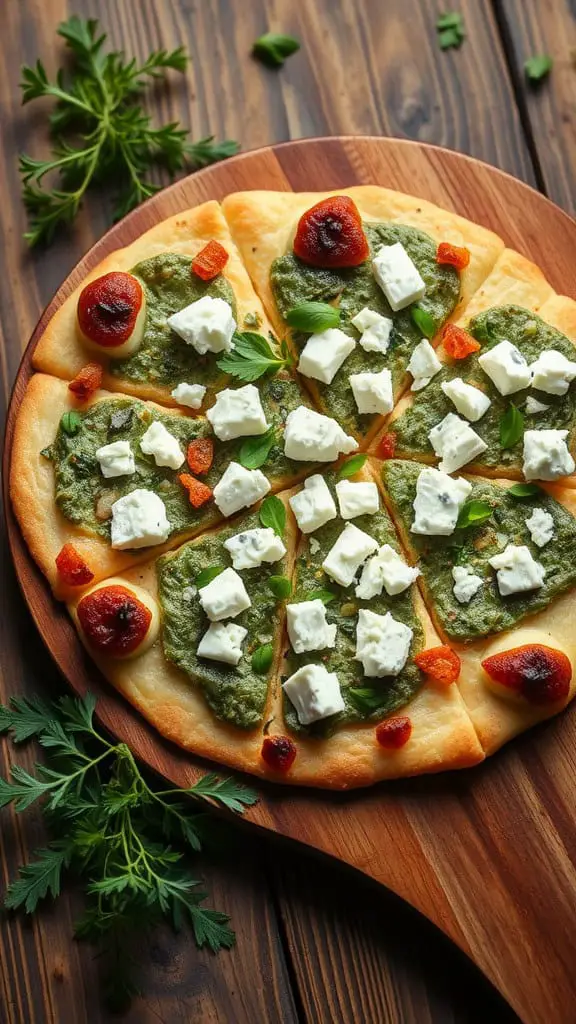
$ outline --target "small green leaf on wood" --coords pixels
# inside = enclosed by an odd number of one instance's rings
[[[240,464],[247,469],[252,470],[260,468],[267,460],[271,450],[276,441],[276,429],[272,425],[264,434],[246,439],[241,445],[238,457]]]
[[[501,418],[500,423],[500,444],[503,449],[507,449],[512,447],[520,440],[523,435],[524,429],[524,416],[514,404],[511,402],[508,408]]]
[[[260,675],[265,675],[271,667],[274,652],[272,644],[269,643],[257,648],[252,655],[251,663],[253,671]]]
[[[304,600],[310,601],[319,599],[326,605],[335,599],[337,595],[327,588],[317,588],[307,593]]]
[[[298,331],[310,333],[318,333],[330,328],[337,327],[340,321],[340,309],[324,302],[309,301],[294,307],[287,312],[286,319],[289,326]]]
[[[287,577],[280,575],[272,575],[268,580],[269,589],[276,598],[283,600],[290,596],[292,588],[291,582]]]
[[[363,467],[367,459],[367,454],[362,453],[357,455],[356,455],[344,462],[338,471],[338,479],[341,480],[350,478],[359,472]]]
[[[542,490],[539,485],[532,483],[516,483],[507,490],[507,495],[519,500],[526,498],[534,497],[543,494]]]
[[[80,430],[82,419],[79,413],[73,409],[63,414],[60,421],[60,425],[63,431],[69,436],[75,436]]]
[[[288,35],[270,32],[262,35],[254,42],[252,52],[254,57],[270,67],[281,67],[287,58],[296,52],[300,49],[300,44],[298,40]]]
[[[525,74],[529,82],[536,85],[548,76],[553,66],[553,59],[548,55],[542,54],[532,56],[525,62],[524,67]]]
[[[411,317],[415,325],[421,332],[423,336],[429,340],[433,338],[436,332],[436,326],[435,321],[431,314],[417,305],[411,307]]]
[[[198,589],[200,589],[206,586],[214,579],[224,571],[224,566],[210,566],[200,571],[200,572],[195,579],[195,584]]]
[[[259,511],[259,516],[261,524],[265,527],[271,527],[278,536],[283,537],[286,526],[286,509],[282,501],[276,495],[271,495],[264,499]]]
[[[465,36],[463,17],[460,12],[448,12],[440,15],[437,20],[436,25],[439,46],[443,50],[451,48],[459,48],[464,40]]]
[[[460,529],[466,528],[470,526],[478,526],[485,522],[492,516],[493,510],[492,506],[486,502],[479,500],[472,500],[467,502],[461,507],[456,526]]]

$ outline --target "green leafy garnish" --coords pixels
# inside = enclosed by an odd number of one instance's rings
[[[462,13],[458,12],[449,12],[439,16],[436,22],[436,28],[438,35],[438,42],[441,49],[444,50],[451,48],[459,48],[465,37],[465,32]]]
[[[212,566],[204,569],[199,572],[194,581],[197,588],[200,589],[204,587],[224,571],[224,566]]]
[[[285,350],[279,356],[271,347],[266,338],[256,332],[237,332],[234,336],[234,349],[226,354],[217,362],[217,366],[224,372],[245,382],[254,382],[266,373],[279,370],[288,365],[290,361],[288,354]]]
[[[539,485],[532,483],[517,483],[507,489],[506,493],[512,497],[518,499],[533,497],[542,494],[542,490]]]
[[[305,594],[305,600],[309,601],[319,599],[325,604],[328,604],[335,599],[337,595],[333,592],[326,588],[318,588]]]
[[[371,688],[354,688],[350,687],[348,692],[360,709],[368,712],[376,710],[386,699],[386,694]]]
[[[362,453],[352,457],[343,463],[339,470],[337,475],[339,480],[343,480],[355,475],[357,473],[362,469],[367,459],[367,454]]]
[[[500,446],[505,449],[513,447],[519,441],[523,435],[524,429],[524,416],[514,404],[511,402],[508,408],[501,418],[500,423]]]
[[[63,414],[60,421],[60,425],[63,431],[69,436],[75,436],[80,430],[82,419],[79,413],[73,409]]]
[[[35,764],[32,772],[13,764],[9,778],[0,778],[0,804],[22,812],[39,799],[52,838],[8,887],[4,900],[6,908],[34,913],[43,899],[58,896],[66,873],[84,880],[85,909],[76,926],[76,935],[93,943],[105,975],[104,984],[113,1008],[126,1008],[126,1000],[137,991],[132,974],[135,964],[129,954],[129,943],[164,916],[177,928],[190,924],[197,944],[215,951],[232,947],[235,938],[227,915],[203,906],[206,895],[187,867],[191,853],[198,852],[211,827],[205,810],[199,814],[190,799],[239,813],[256,801],[257,795],[235,781],[208,774],[186,789],[162,789],[162,780],[147,781],[126,744],[110,742],[93,724],[94,698],[89,694],[80,700],[67,696],[49,704],[38,698],[15,698],[0,708],[0,733],[10,733],[17,744],[35,736],[45,751],[45,763]]]
[[[299,331],[310,333],[318,333],[330,328],[336,327],[340,321],[340,310],[326,303],[314,301],[309,301],[294,307],[286,313],[286,320],[289,326]]]
[[[548,55],[542,54],[532,56],[525,62],[524,67],[525,74],[528,80],[532,83],[538,83],[548,76],[553,66],[553,59]]]
[[[492,516],[493,508],[487,502],[479,500],[471,500],[463,504],[460,510],[456,524],[456,528],[462,529],[471,526],[477,526],[482,524]]]
[[[185,166],[203,166],[231,155],[238,150],[238,144],[229,140],[216,144],[211,136],[195,143],[188,141],[188,131],[174,121],[156,129],[139,101],[146,84],[161,77],[169,69],[184,73],[189,59],[182,46],[172,51],[154,50],[142,63],[126,58],[122,51],[105,52],[106,33],[101,32],[97,19],[84,20],[74,16],[58,25],[58,34],[65,41],[71,55],[66,69],[59,70],[54,81],[50,81],[42,62],[23,67],[21,84],[23,104],[45,96],[57,101],[50,119],[52,151],[48,159],[37,159],[23,153],[20,158],[24,201],[30,216],[30,227],[25,236],[30,245],[49,242],[58,228],[73,221],[90,185],[112,182],[118,190],[115,218],[122,216],[159,189],[160,185],[148,180],[147,173],[154,165],[162,165],[171,177]],[[44,187],[44,176],[57,174],[55,188]]]
[[[411,307],[410,311],[412,320],[416,326],[421,332],[426,339],[432,339],[436,332],[436,327],[434,319],[430,313],[416,305]]]
[[[274,575],[268,578],[268,586],[274,596],[279,599],[283,600],[290,596],[292,588],[291,582],[287,577],[279,575]]]
[[[300,49],[300,42],[293,37],[287,35],[270,32],[259,37],[254,43],[252,52],[254,56],[269,67],[278,67],[282,66],[287,58]]]
[[[257,469],[263,465],[266,461],[272,448],[276,442],[277,438],[275,426],[271,426],[265,433],[256,437],[251,437],[242,443],[238,457],[240,464],[246,468],[252,470]]]
[[[286,509],[281,499],[274,495],[270,495],[264,499],[259,511],[259,518],[262,525],[266,527],[271,527],[278,536],[283,537],[286,526]]]
[[[269,643],[256,649],[252,656],[251,663],[253,671],[261,675],[266,674],[270,668],[273,660],[273,645]]]

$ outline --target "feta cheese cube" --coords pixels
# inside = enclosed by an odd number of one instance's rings
[[[111,523],[111,547],[118,550],[145,547],[165,542],[171,532],[171,525],[167,518],[165,505],[158,495],[147,489],[137,488],[113,503],[111,507],[112,518]]]
[[[321,461],[330,462],[336,460],[340,454],[348,454],[358,449],[358,442],[352,437],[346,434],[335,420],[304,406],[300,406],[288,414],[285,427],[285,454],[287,458],[299,461]]]
[[[415,518],[410,530],[415,534],[437,536],[450,536],[454,531],[460,510],[472,489],[472,485],[460,477],[455,479],[435,468],[424,468],[417,479],[416,496],[413,504]]]
[[[525,411],[527,415],[536,415],[549,409],[551,406],[541,402],[532,396],[530,395],[526,398]]]
[[[198,354],[203,355],[209,352],[217,353],[234,349],[233,336],[237,326],[230,305],[225,300],[205,295],[168,318],[167,323],[187,344],[192,346]]]
[[[269,526],[247,530],[235,535],[224,542],[224,546],[232,556],[232,562],[234,569],[239,570],[257,567],[263,564],[276,562],[286,554],[286,548],[281,538]]]
[[[393,391],[391,373],[389,369],[385,368],[378,372],[363,372],[350,375],[349,379],[358,410],[362,414],[370,414],[374,413],[383,415],[392,411],[394,404]]]
[[[375,514],[379,508],[379,502],[378,489],[376,483],[367,481],[355,482],[346,479],[339,481],[336,485],[336,490],[340,513],[341,517],[346,520],[365,514]]]
[[[576,378],[576,362],[568,360],[562,353],[555,350],[545,350],[539,356],[535,362],[531,364],[532,382],[533,387],[548,394],[561,396],[567,393],[571,382]]]
[[[99,463],[102,474],[106,479],[126,475],[135,473],[135,464],[134,457],[129,442],[125,440],[119,440],[103,446],[96,450],[96,457]]]
[[[383,544],[375,555],[366,562],[363,568],[359,583],[356,588],[355,593],[358,598],[365,600],[381,595],[384,588],[389,596],[394,596],[406,590],[420,574],[420,570],[409,566],[389,544]]]
[[[338,328],[329,328],[323,331],[310,336],[301,353],[297,369],[304,375],[329,385],[346,359],[356,346],[355,340]]]
[[[144,454],[152,455],[157,466],[170,468],[176,470],[184,463],[185,457],[175,436],[168,431],[164,424],[158,421],[153,421],[141,438],[140,447]]]
[[[414,379],[411,387],[411,391],[415,392],[420,390],[427,386],[435,375],[442,369],[442,364],[428,340],[424,339],[413,349],[406,369],[411,373]]]
[[[321,599],[316,599],[286,605],[288,635],[293,650],[298,654],[306,652],[335,647],[337,628],[335,624],[329,624],[326,620],[326,607]]]
[[[360,609],[358,616],[355,659],[362,662],[364,673],[367,677],[379,677],[396,676],[403,670],[408,657],[414,631],[403,623],[398,621],[388,612],[383,616],[366,609]]]
[[[269,481],[260,470],[248,470],[232,460],[213,490],[215,503],[222,515],[228,517],[243,508],[253,504],[269,492],[271,488]]]
[[[337,516],[336,506],[329,489],[323,477],[319,474],[314,474],[305,480],[303,488],[295,495],[289,498],[289,502],[296,519],[299,528],[304,534],[308,534],[316,530]]]
[[[467,604],[473,598],[483,585],[483,578],[474,573],[473,569],[469,566],[454,566],[452,570],[452,574],[454,582],[453,591],[455,597],[460,604]]]
[[[240,575],[233,568],[227,568],[198,591],[199,602],[210,621],[215,622],[228,618],[234,618],[251,606],[251,601]]]
[[[410,304],[423,298],[426,291],[426,285],[413,261],[401,243],[395,243],[389,246],[382,246],[377,253],[372,263],[374,277],[384,293],[393,311],[399,311]]]
[[[442,457],[438,467],[442,472],[451,473],[457,470],[485,451],[488,446],[483,440],[470,426],[467,421],[455,414],[450,413],[428,433],[428,437],[437,456]]]
[[[545,430],[527,430],[524,434],[523,459],[523,471],[526,481],[537,480],[552,481],[575,472],[575,462],[566,444],[567,430],[543,429]]]
[[[343,587],[347,587],[352,583],[357,572],[368,556],[378,549],[378,544],[373,538],[352,524],[348,523],[328,553],[322,565],[323,570],[334,580]]]
[[[478,362],[502,396],[509,395],[529,386],[532,378],[531,370],[526,360],[517,347],[508,340],[504,340],[478,357]]]
[[[358,343],[366,352],[375,351],[383,354],[387,352],[390,342],[390,337],[393,326],[393,320],[384,316],[365,306],[360,312],[353,317],[350,322],[362,333]]]
[[[543,547],[551,541],[555,534],[554,520],[551,514],[544,509],[535,507],[530,517],[525,520],[528,529],[534,544],[539,547]]]
[[[545,568],[534,559],[528,547],[523,545],[519,546],[508,544],[504,551],[489,559],[489,563],[497,572],[497,581],[499,592],[503,596],[531,591],[543,585],[545,577]]]
[[[196,410],[201,408],[207,388],[199,384],[192,384],[181,382],[171,392],[171,396],[181,405]]]
[[[225,389],[218,393],[214,405],[206,411],[206,416],[212,427],[217,438],[222,441],[227,441],[239,437],[260,435],[266,432],[268,426],[258,390],[252,383],[236,389]]]
[[[441,388],[444,393],[453,403],[459,413],[471,422],[476,422],[482,418],[492,403],[489,397],[481,390],[464,382],[462,378],[458,377],[441,383]]]
[[[295,709],[300,724],[307,725],[335,714],[344,710],[345,706],[340,689],[337,673],[331,673],[322,665],[309,664],[301,667],[281,686]]]
[[[242,656],[242,644],[247,634],[247,630],[238,624],[232,623],[225,624],[220,622],[212,622],[207,631],[201,639],[197,649],[197,656],[237,666]]]

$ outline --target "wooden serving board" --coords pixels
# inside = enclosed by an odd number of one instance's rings
[[[262,800],[245,815],[250,822],[332,855],[374,878],[424,913],[474,960],[523,1019],[531,1024],[567,1024],[576,1018],[576,973],[573,962],[576,922],[576,841],[573,780],[576,749],[576,713],[572,710],[524,735],[482,765],[466,771],[384,784],[345,795],[255,783]],[[244,189],[321,190],[366,183],[380,184],[426,198],[497,231],[511,245],[539,264],[555,288],[576,298],[576,223],[541,195],[509,176],[475,160],[442,149],[404,141],[370,138],[331,138],[289,143],[242,155],[183,180],[161,192],[110,230],[74,269],[43,314],[26,351],[16,381],[9,412],[4,457],[4,492],[9,540],[20,585],[40,633],[66,679],[77,693],[89,688],[98,695],[98,718],[148,765],[180,786],[189,784],[210,766],[166,743],[109,687],[86,657],[63,608],[56,603],[30,557],[12,515],[6,493],[14,421],[31,373],[31,353],[49,317],[91,268],[113,250],[127,244],[158,221],[198,203]]]

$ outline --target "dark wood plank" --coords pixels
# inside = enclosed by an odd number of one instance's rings
[[[576,6],[572,0],[557,0],[545,3],[540,0],[495,0],[507,45],[518,95],[537,160],[539,178],[548,195],[571,213],[576,210],[576,69],[575,64],[576,42]],[[531,85],[524,76],[524,63],[530,56],[547,53],[554,59],[554,67],[548,78],[537,86]]]

